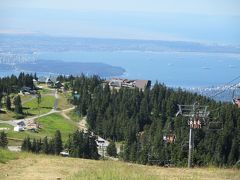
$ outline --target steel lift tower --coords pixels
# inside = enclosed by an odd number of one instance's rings
[[[176,115],[177,116],[182,115],[180,116],[186,117],[188,118],[189,132],[189,143],[188,162],[188,168],[192,167],[191,163],[192,161],[192,153],[193,147],[192,134],[194,129],[200,129],[207,124],[207,119],[209,115],[210,112],[208,110],[207,112],[208,106],[206,106],[198,105],[200,104],[196,102],[192,105],[178,105],[179,110]]]

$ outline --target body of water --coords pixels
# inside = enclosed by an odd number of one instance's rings
[[[126,72],[122,77],[133,79],[149,79],[149,80],[162,82],[170,86],[193,87],[208,87],[220,85],[228,82],[240,74],[240,55],[236,54],[206,53],[197,53],[175,52],[155,52],[123,51],[114,51],[110,52],[104,51],[73,51],[69,52],[47,52],[38,54],[38,58],[42,60],[60,60],[67,61],[90,62],[101,62],[115,66],[119,66],[124,68]]]

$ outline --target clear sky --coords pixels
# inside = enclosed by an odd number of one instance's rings
[[[210,42],[240,44],[240,0],[145,0],[54,0],[0,0],[0,32],[37,33],[53,35],[57,35],[87,37],[100,37],[119,38],[142,39],[151,39],[184,40]]]

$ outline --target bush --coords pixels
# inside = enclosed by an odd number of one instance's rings
[[[0,148],[3,147],[1,148],[6,148],[8,144],[7,135],[3,130],[1,133],[0,131]]]

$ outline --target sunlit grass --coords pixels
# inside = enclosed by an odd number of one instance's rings
[[[57,156],[37,155],[29,153],[21,153],[17,155],[18,159],[16,160],[10,161],[6,164],[0,164],[0,179],[56,179],[57,176],[63,179],[77,180],[82,179],[89,179],[93,180],[97,179],[110,180],[123,180],[134,179],[138,180],[144,179],[148,180],[163,179],[209,179],[213,180],[230,179],[236,180],[240,179],[240,171],[236,169],[232,169],[208,168],[195,168],[191,169],[183,168],[166,168],[154,166],[147,166],[116,161],[106,161],[98,160],[100,161],[82,159],[74,158],[65,158]]]
[[[48,116],[43,117],[38,119],[37,121],[40,123],[41,128],[42,129],[38,132],[44,134],[46,137],[46,135],[52,137],[54,134],[56,130],[60,130],[62,135],[63,139],[67,139],[69,134],[72,133],[77,130],[77,126],[74,124],[70,122],[65,119],[59,114],[55,113]]]
[[[77,130],[77,126],[74,124],[65,119],[59,114],[56,113],[37,119],[37,122],[39,122],[41,129],[38,130],[38,132],[27,131],[27,130],[20,132],[16,132],[12,130],[10,131],[5,131],[7,132],[7,136],[10,138],[22,140],[27,137],[39,139],[40,138],[44,138],[45,136],[52,137],[53,137],[56,131],[56,130],[60,130],[62,135],[63,140],[66,141],[68,137],[68,135],[72,133]]]
[[[9,130],[5,130],[3,131],[13,130],[13,126],[10,125],[5,123],[0,123],[0,131],[2,131],[1,128],[7,128]]]
[[[72,107],[72,105],[68,102],[67,97],[68,99],[67,95],[62,94],[58,93],[59,98],[58,101],[58,109],[61,110],[67,109]]]
[[[17,159],[18,156],[16,154],[5,149],[0,148],[0,163],[5,163],[9,161],[10,160]]]
[[[76,111],[74,110],[72,110],[66,113],[66,115],[70,117],[72,121],[77,122],[79,122],[82,118],[78,116]]]
[[[55,98],[56,97],[48,95],[50,96],[45,96],[41,98],[41,103],[39,105],[39,109],[38,107],[37,98],[36,98],[31,101],[25,103],[24,106],[25,109],[24,110],[25,113],[31,115],[38,115],[39,113],[42,114],[49,112],[53,108],[55,100]]]
[[[0,112],[0,120],[5,121],[6,121],[10,120],[14,118],[15,114],[13,111],[6,111],[4,112]]]

